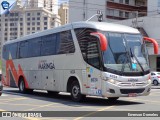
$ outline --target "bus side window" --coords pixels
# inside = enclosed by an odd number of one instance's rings
[[[33,40],[29,40],[28,53],[29,55],[27,56],[32,57],[36,57],[41,55],[41,43],[42,45],[41,37],[37,37],[39,38],[33,38]]]
[[[27,58],[28,56],[28,41],[22,41],[21,43],[20,41],[19,50],[19,58]]]
[[[57,40],[58,38],[57,45],[57,54],[61,54],[74,53],[75,51],[75,46],[74,45],[72,36],[71,31],[62,31],[64,32],[60,32],[58,35],[58,36]]]
[[[41,54],[42,56],[51,55],[55,55],[56,53],[56,34],[53,34],[49,35],[42,37],[42,42],[43,44],[42,43]]]
[[[2,55],[3,59],[8,60],[9,58],[8,52],[8,48],[7,45],[4,45],[3,48],[3,52],[2,50],[3,57]]]

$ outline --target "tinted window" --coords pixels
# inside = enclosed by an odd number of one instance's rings
[[[42,49],[41,53],[42,57],[44,55],[52,55],[56,54],[56,33],[55,35],[53,34],[54,35],[49,35],[42,37]]]
[[[28,48],[29,52],[28,51],[29,57],[33,57],[40,56],[41,46],[41,38],[34,38],[31,40],[29,40],[29,44]]]
[[[75,51],[75,49],[72,36],[71,31],[63,31],[65,32],[60,32],[62,33],[58,34],[58,43],[57,46],[58,44],[57,49],[58,54],[59,54],[74,53]]]
[[[76,34],[78,41],[84,60],[91,65],[97,68],[100,68],[100,61],[99,46],[98,39],[95,37],[90,35],[90,33],[95,32],[97,31],[93,29],[87,29],[83,28],[85,29],[75,29]]]
[[[19,49],[19,58],[24,58],[28,57],[28,41],[22,41],[24,42],[20,42]]]
[[[15,43],[13,44],[7,45],[9,52],[9,59],[16,59],[17,57],[17,43]]]
[[[4,44],[3,49],[2,55],[3,53],[3,59],[7,60],[9,56],[8,53],[9,52],[7,48],[9,48],[5,45]]]

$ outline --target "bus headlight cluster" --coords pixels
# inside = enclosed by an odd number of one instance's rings
[[[111,79],[107,81],[113,84],[118,84],[119,82],[117,80]]]

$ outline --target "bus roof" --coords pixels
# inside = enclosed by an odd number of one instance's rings
[[[87,22],[84,21],[80,22],[76,22],[68,24],[58,27],[42,31],[38,32],[28,35],[25,36],[17,39],[8,41],[3,44],[6,44],[18,41],[22,41],[27,39],[31,39],[37,37],[43,36],[45,35],[54,33],[63,31],[71,29],[80,28],[90,28],[97,29],[103,31],[117,32],[126,33],[140,34],[140,33],[137,29],[130,27],[118,24],[113,23],[101,22]]]

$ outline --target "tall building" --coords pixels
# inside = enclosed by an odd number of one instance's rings
[[[108,21],[111,22],[116,21],[133,18],[140,16],[146,16],[147,14],[147,0],[99,0],[97,4],[97,0],[82,0],[76,1],[78,0],[76,0],[69,1],[69,3],[70,8],[69,11],[69,21],[71,22],[83,20],[83,21],[86,20],[93,15],[96,14],[97,11],[100,10],[103,12],[103,17],[104,21]],[[97,18],[95,18],[91,20],[96,20],[97,22]]]
[[[26,2],[25,6],[29,8],[29,7],[32,8],[38,7],[42,7],[54,13],[54,14],[58,14],[58,0],[26,0]]]
[[[69,8],[68,3],[62,3],[60,6],[59,10],[58,8],[58,13],[60,17],[61,21],[62,26],[63,25],[68,23],[69,21]]]
[[[0,50],[1,48],[3,43],[9,40],[15,39],[23,36],[47,29],[48,29],[60,26],[61,25],[60,18],[58,14],[54,14],[53,12],[46,9],[42,7],[22,7],[17,4],[9,14],[4,14],[0,16]],[[1,56],[1,52],[0,54]]]
[[[148,0],[148,10],[147,8],[148,12],[147,11],[148,15],[147,13],[148,16],[154,15],[156,15],[160,14],[160,0]]]

